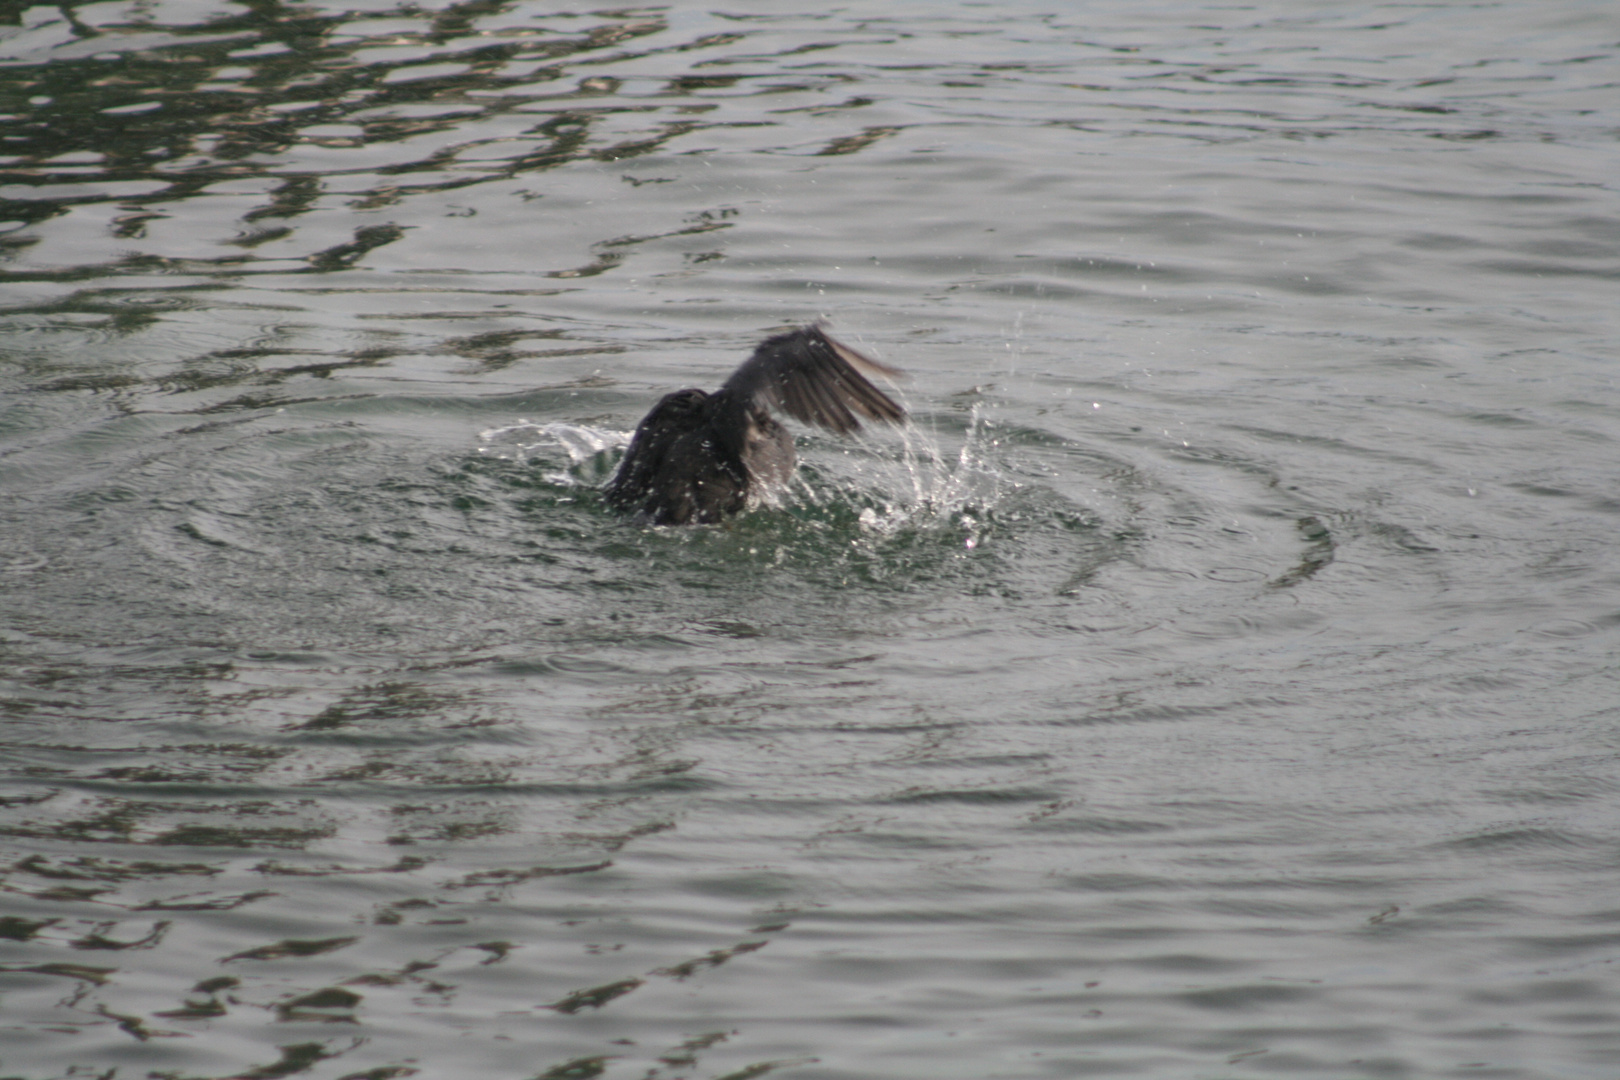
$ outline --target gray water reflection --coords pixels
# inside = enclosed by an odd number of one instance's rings
[[[1616,961],[1616,305],[1616,22],[1603,5],[886,5],[882,11],[664,6],[592,11],[539,2],[297,4],[112,2],[0,9],[0,492],[0,708],[5,719],[0,818],[0,1064],[7,1076],[700,1078],[787,1077],[1609,1077],[1620,1051]],[[645,530],[618,523],[598,498],[623,433],[667,389],[716,383],[765,331],[815,318],[904,370],[912,429],[851,444],[805,432],[796,489],[723,529]]]

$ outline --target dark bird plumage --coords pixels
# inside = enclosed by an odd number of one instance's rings
[[[691,388],[665,395],[638,425],[622,463],[605,490],[608,503],[654,525],[713,523],[744,508],[751,493],[787,482],[797,465],[792,435],[770,415],[776,409],[800,421],[847,435],[861,429],[860,419],[901,422],[905,411],[864,377],[862,369],[895,378],[899,372],[858,353],[813,326],[767,338],[714,394]]]

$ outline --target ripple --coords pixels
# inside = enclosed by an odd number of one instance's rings
[[[1048,10],[929,5],[874,11],[565,10],[527,2],[267,13],[206,0],[187,6],[28,7],[6,31],[0,329],[7,337],[0,471],[10,503],[0,574],[0,711],[7,717],[0,815],[7,1065],[34,1076],[129,1065],[160,1075],[761,1076],[1188,1074],[1597,1076],[1617,1056],[1613,960],[1613,523],[1612,116],[1616,50],[1580,4],[1377,9]],[[665,531],[625,525],[599,498],[631,425],[670,387],[716,384],[765,332],[818,317],[908,372],[909,430],[849,443],[805,433],[796,484],[723,527]]]

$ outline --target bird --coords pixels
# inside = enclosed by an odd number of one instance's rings
[[[794,474],[797,462],[792,434],[771,415],[776,409],[797,420],[847,436],[861,429],[860,418],[899,424],[906,411],[870,382],[862,371],[897,379],[901,373],[833,339],[817,324],[766,337],[715,393],[689,388],[666,394],[637,426],[620,466],[604,490],[605,502],[642,523],[656,525],[715,524],[745,508],[751,496],[785,485]]]

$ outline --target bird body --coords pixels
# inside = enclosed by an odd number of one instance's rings
[[[750,496],[787,483],[797,468],[792,436],[771,414],[775,408],[796,419],[847,435],[860,429],[859,416],[893,423],[904,419],[904,410],[864,378],[862,369],[894,377],[900,373],[861,355],[812,326],[767,338],[715,393],[685,389],[664,396],[638,425],[621,465],[605,490],[608,503],[656,526],[716,522],[745,508]]]

